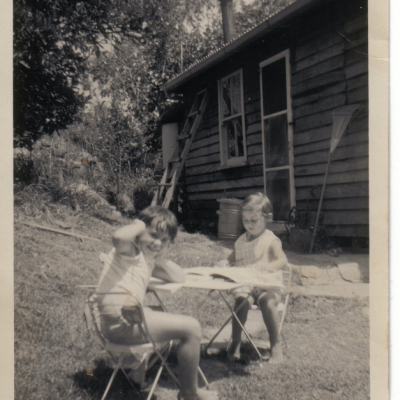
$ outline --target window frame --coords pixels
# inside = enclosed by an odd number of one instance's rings
[[[244,100],[243,79],[243,69],[239,69],[225,76],[218,81],[218,106],[219,124],[220,146],[221,168],[227,168],[247,165],[247,148],[246,139],[245,116]],[[223,116],[223,91],[222,86],[223,82],[234,76],[239,76],[240,96],[240,112],[226,117]],[[231,158],[228,157],[228,147],[227,149],[228,139],[224,131],[224,124],[237,118],[241,118],[243,145],[243,156]]]
[[[268,172],[276,172],[282,170],[289,170],[289,185],[290,207],[294,207],[296,204],[296,200],[294,174],[294,161],[293,138],[293,115],[291,93],[291,75],[290,54],[290,50],[287,49],[259,63],[260,83],[261,126],[262,134],[263,162],[264,186],[264,192],[267,196],[267,176]],[[286,91],[286,109],[270,114],[264,115],[264,101],[262,68],[283,58],[285,59]],[[276,167],[267,167],[265,135],[265,121],[274,117],[285,114],[287,115],[288,153],[288,165]],[[274,220],[274,222],[285,222],[278,220]]]

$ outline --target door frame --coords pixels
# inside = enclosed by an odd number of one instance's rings
[[[296,204],[295,185],[294,178],[294,162],[293,139],[293,115],[291,93],[291,81],[290,50],[287,49],[259,63],[260,83],[261,116],[262,147],[263,157],[264,192],[266,195],[267,179],[267,172],[270,172],[282,170],[289,170],[289,176],[290,208],[294,207]],[[262,68],[277,61],[285,57],[286,79],[286,88],[287,106],[286,110],[264,116]],[[264,121],[269,118],[287,113],[288,128],[288,140],[289,162],[288,166],[271,168],[266,168],[265,136],[265,130]],[[277,223],[281,221],[273,221]]]

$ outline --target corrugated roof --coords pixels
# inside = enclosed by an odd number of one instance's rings
[[[233,53],[244,47],[264,34],[285,20],[296,15],[315,3],[321,2],[324,0],[297,0],[286,8],[273,14],[268,18],[262,22],[251,28],[241,35],[237,36],[229,42],[223,45],[219,48],[210,52],[207,56],[195,62],[179,74],[175,76],[162,86],[162,89],[167,92],[177,88],[193,77],[226,58]]]

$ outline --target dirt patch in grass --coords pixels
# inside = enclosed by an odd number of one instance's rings
[[[115,226],[42,199],[40,205],[16,204],[15,216],[15,400],[52,399],[100,399],[112,371],[105,363],[105,356],[98,344],[89,338],[83,318],[83,309],[87,292],[76,285],[97,283],[102,268],[97,256],[102,251],[108,251],[111,247],[110,236]],[[219,391],[221,399],[308,399],[369,399],[369,322],[361,312],[368,303],[356,299],[310,298],[296,295],[291,297],[284,329],[287,346],[284,350],[285,362],[281,365],[259,364],[250,349],[244,348],[244,363],[228,364],[222,352],[201,360],[201,366],[214,389]],[[169,256],[185,268],[201,265],[210,266],[227,254],[226,246],[202,235],[180,232]],[[170,312],[191,314],[207,293],[203,291],[180,290],[173,295],[163,294],[162,298]],[[218,326],[226,314],[226,308],[216,298],[205,304],[198,316],[203,326]],[[107,399],[146,398],[145,394],[139,397],[119,373]],[[163,375],[156,391],[156,398],[165,400],[176,399],[177,390],[167,375]],[[21,222],[30,222],[99,239],[98,241],[67,236],[37,229]],[[266,339],[268,334],[264,331],[260,337]],[[154,299],[149,297],[148,302],[153,303]],[[172,365],[176,364],[172,357]]]

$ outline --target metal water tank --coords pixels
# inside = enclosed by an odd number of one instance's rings
[[[178,123],[170,123],[162,125],[162,139],[163,161],[163,169],[167,168],[169,159],[171,159],[176,147],[178,144],[179,127]]]

